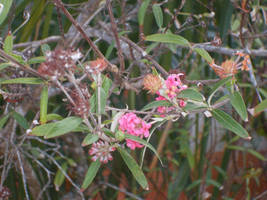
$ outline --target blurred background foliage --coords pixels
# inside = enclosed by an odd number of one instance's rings
[[[267,149],[266,135],[267,131],[266,111],[253,116],[249,115],[248,122],[243,122],[230,105],[226,105],[223,109],[229,113],[248,130],[253,139],[249,141],[235,137],[232,133],[221,128],[213,119],[205,118],[203,114],[193,114],[174,122],[168,122],[156,129],[150,142],[158,151],[163,161],[164,167],[158,163],[152,152],[147,152],[143,167],[151,189],[146,191],[139,187],[122,160],[115,152],[113,161],[102,167],[93,183],[84,193],[86,199],[194,199],[267,199],[267,165],[266,161]],[[181,35],[190,42],[211,45],[213,41],[221,40],[221,47],[232,49],[252,49],[265,50],[267,42],[267,2],[263,0],[188,0],[149,1],[142,26],[138,20],[138,12],[143,1],[139,0],[112,0],[113,11],[118,28],[118,32],[127,37],[144,49],[153,43],[145,42],[142,37],[159,32],[164,32],[166,26],[173,33]],[[39,108],[40,87],[22,85],[22,89],[35,91],[29,95],[25,95],[22,101],[14,102],[6,102],[2,96],[0,102],[1,109],[0,162],[1,187],[0,197],[5,189],[11,193],[6,199],[82,199],[69,180],[65,179],[61,171],[65,170],[73,181],[80,185],[90,162],[87,148],[82,148],[80,144],[85,135],[78,132],[44,142],[33,139],[26,139],[21,147],[21,161],[13,154],[8,156],[8,166],[3,167],[9,147],[5,144],[3,137],[5,133],[15,132],[13,143],[18,144],[33,120]],[[1,46],[9,31],[13,33],[15,53],[26,59],[42,55],[40,46],[34,46],[32,42],[58,36],[55,40],[48,40],[51,49],[61,46],[68,47],[72,42],[72,47],[85,52],[90,48],[84,39],[71,42],[77,33],[69,20],[57,10],[52,1],[44,0],[14,0],[7,17],[0,27]],[[111,23],[104,0],[63,0],[65,6],[76,20],[81,24],[91,17],[90,23],[84,27],[102,52],[114,64],[119,65],[116,48],[112,37],[108,37],[105,25]],[[186,73],[186,80],[205,80],[218,78],[207,62],[198,55],[188,49],[160,44],[149,53],[168,71],[177,70]],[[266,86],[267,54],[262,56],[252,55],[251,59],[253,68],[252,72],[242,72],[237,75],[238,85],[246,104],[247,108],[253,108],[267,97]],[[128,103],[130,109],[140,109],[155,98],[143,90],[139,93],[124,89],[120,95],[112,95],[110,99],[112,105],[119,108]],[[56,113],[62,116],[67,116],[66,104],[62,102],[63,94],[56,94],[49,98],[49,113]],[[125,58],[126,68],[130,73],[131,78],[140,77],[144,71],[130,59]],[[156,4],[160,5],[163,15],[163,24],[160,30],[151,7]],[[209,51],[212,58],[219,64],[232,57],[217,51]],[[13,71],[0,68],[0,78],[12,77]],[[20,166],[22,161],[28,183],[23,182]],[[141,149],[131,153],[136,159],[140,159]],[[209,83],[199,90],[205,94],[209,91]],[[4,119],[7,105],[14,110]],[[87,56],[87,60],[93,60],[95,57],[91,50]],[[18,46],[28,41],[30,45]],[[223,90],[218,98],[225,95]],[[60,171],[55,163],[60,163]],[[32,68],[38,68],[37,63]],[[16,108],[22,108],[21,112]]]

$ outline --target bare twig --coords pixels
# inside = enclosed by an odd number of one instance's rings
[[[16,44],[14,44],[13,48],[15,49],[28,47],[30,46],[32,48],[36,48],[42,45],[43,44],[54,42],[57,42],[63,39],[62,38],[61,36],[51,36],[49,37],[48,37],[42,40],[40,40],[28,42]]]
[[[107,186],[114,189],[115,190],[119,191],[124,193],[130,197],[137,200],[143,200],[143,199],[134,194],[129,192],[124,189],[118,187],[112,184],[106,182],[102,182],[103,181],[99,182],[99,183]]]
[[[0,56],[1,56],[8,60],[17,67],[18,67],[22,70],[26,71],[34,75],[43,79],[43,80],[47,80],[47,78],[39,73],[35,70],[31,68],[28,66],[26,66],[22,64],[17,61],[11,56],[9,55],[1,49],[0,50]]]
[[[120,72],[123,72],[125,68],[124,60],[123,56],[120,42],[118,33],[117,28],[112,10],[111,1],[109,0],[107,0],[107,6],[110,18],[112,31],[113,32],[117,47],[118,51],[118,55],[120,63]]]
[[[23,164],[21,160],[20,154],[17,148],[16,150],[17,156],[19,163],[22,176],[23,183],[25,194],[27,200],[31,200],[30,199],[28,192],[27,187],[26,177],[24,171]]]

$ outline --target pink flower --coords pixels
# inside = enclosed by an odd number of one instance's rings
[[[178,74],[172,74],[168,76],[167,80],[165,80],[166,89],[165,93],[167,94],[170,99],[172,99],[178,95],[182,90],[187,89],[187,85],[184,85],[181,80],[180,77],[181,76],[184,74],[180,73]],[[175,108],[173,107],[171,107],[159,106],[157,109],[158,112],[163,113],[169,112]],[[160,95],[157,97],[156,98],[157,101],[163,100],[167,100],[165,97],[161,96],[159,90],[156,94]],[[179,105],[181,108],[185,106],[186,104],[186,102],[182,100],[180,100],[179,103]],[[161,117],[164,117],[166,115],[161,115]]]
[[[186,106],[186,102],[182,100],[179,101],[179,106],[182,108]]]
[[[89,155],[93,156],[92,159],[94,161],[96,161],[98,159],[103,163],[105,164],[113,159],[110,152],[115,151],[115,147],[111,147],[107,142],[99,141],[94,143],[89,151]]]
[[[169,75],[166,81],[165,82],[167,89],[166,94],[167,92],[168,97],[172,99],[173,98],[181,91],[187,88],[187,86],[182,83],[180,79],[180,76],[184,74],[181,73],[179,74],[173,74]]]
[[[141,138],[146,137],[146,139],[149,135],[149,129],[151,128],[151,124],[149,123],[147,123],[133,113],[127,113],[122,116],[119,121],[119,130],[120,130],[125,133],[136,136]],[[135,141],[128,139],[126,139],[127,146],[131,149],[133,150],[136,148],[140,148],[144,146]]]

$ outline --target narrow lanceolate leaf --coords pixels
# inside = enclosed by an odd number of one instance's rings
[[[163,24],[163,16],[161,8],[159,4],[154,4],[152,7],[153,13],[157,24],[159,28],[161,28]]]
[[[150,1],[151,0],[144,0],[139,9],[138,14],[138,21],[140,26],[143,26],[144,22],[144,20],[147,8],[148,8]]]
[[[194,89],[190,88],[189,88],[185,90],[183,90],[179,93],[178,98],[182,98],[189,99],[196,101],[202,102],[205,101],[205,98],[201,93]]]
[[[183,37],[182,36],[169,33],[165,33],[167,34],[155,34],[147,36],[146,35],[146,40],[149,41],[160,42],[164,43],[168,43],[175,44],[188,47],[190,46],[190,43]]]
[[[46,61],[46,57],[44,56],[38,56],[40,57],[35,57],[28,60],[27,63],[30,64],[34,64],[41,63]]]
[[[208,103],[210,106],[210,103],[214,95],[219,89],[220,88],[232,79],[232,77],[228,77],[224,79],[223,79],[216,83],[213,87],[210,95],[208,99]]]
[[[205,49],[198,48],[194,48],[195,53],[196,52],[209,63],[212,63],[212,59],[213,60],[209,54]]]
[[[77,117],[69,117],[60,121],[52,123],[45,124],[38,126],[37,125],[34,129],[33,127],[31,134],[38,136],[44,136],[47,138],[51,138],[63,135],[70,132],[76,128],[82,123],[82,119]]]
[[[4,43],[3,48],[6,53],[8,53],[12,52],[13,46],[13,35],[12,34],[8,34],[4,41]]]
[[[173,105],[169,102],[165,100],[162,100],[158,101],[154,101],[148,104],[141,109],[144,111],[157,107],[162,106],[169,106]]]
[[[86,146],[91,144],[95,142],[99,139],[98,135],[90,133],[88,133],[86,137],[84,139],[82,143],[82,146]]]
[[[59,191],[59,188],[63,183],[65,179],[65,177],[62,171],[62,170],[66,173],[68,165],[68,163],[66,162],[64,162],[61,167],[62,169],[63,170],[59,169],[57,170],[56,175],[54,180],[54,184],[56,188],[56,191]]]
[[[128,139],[134,140],[135,141],[146,146],[147,147],[152,150],[160,161],[162,166],[163,166],[162,159],[161,161],[160,157],[157,152],[155,148],[149,143],[142,139],[138,137],[133,135],[125,134],[125,138]]]
[[[148,190],[149,190],[148,183],[144,174],[136,162],[126,150],[119,147],[118,146],[118,150],[122,157],[125,163],[128,167],[131,172],[136,180],[142,187],[143,189]]]
[[[98,171],[101,164],[101,162],[99,160],[98,158],[98,160],[91,163],[90,167],[89,167],[84,180],[82,186],[81,191],[84,191],[91,183],[95,177]]]
[[[63,117],[59,115],[54,113],[49,113],[51,114],[47,114],[46,119],[47,117],[47,121],[58,120],[62,120],[63,118]]]
[[[0,3],[0,25],[3,23],[6,18],[8,14],[13,1],[14,0],[1,0]]]
[[[19,78],[4,80],[0,82],[0,84],[41,84],[45,82],[43,80],[39,78],[30,77],[28,78]]]
[[[40,103],[40,122],[41,124],[45,124],[47,121],[47,115],[48,99],[48,87],[49,86],[45,85],[42,90],[41,94]]]
[[[10,63],[1,63],[0,66],[0,71],[10,66]]]
[[[0,131],[2,129],[9,118],[9,114],[6,115],[0,119]]]
[[[263,155],[256,151],[252,149],[247,149],[247,153],[248,152],[253,155],[259,159],[263,161],[266,161],[267,160]]]
[[[24,116],[23,116],[20,114],[16,112],[13,112],[12,114],[13,118],[17,121],[19,125],[23,127],[24,129],[28,129],[29,127],[29,125],[27,121]]]
[[[250,109],[248,109],[249,113],[253,116],[255,116],[259,114],[265,110],[267,110],[267,99],[266,99],[263,101],[255,107]]]
[[[234,93],[230,95],[230,100],[232,105],[237,112],[244,121],[248,121],[248,116],[246,108],[246,106],[243,99],[241,95],[237,90],[235,93],[234,91]]]
[[[231,131],[237,135],[243,138],[250,139],[250,137],[247,131],[236,121],[229,115],[223,111],[216,109],[215,109],[211,111],[214,118],[225,128]]]
[[[108,76],[103,76],[102,81],[103,79],[102,87],[103,89],[106,93],[107,95],[112,84],[112,80],[107,77]]]
[[[108,95],[103,88],[98,88],[97,87],[96,93],[97,91],[96,98],[96,110],[98,114],[104,114],[105,112],[105,108],[107,100],[107,95]],[[100,108],[98,104],[100,103]],[[100,92],[100,93],[99,95],[98,92]],[[100,89],[100,91],[98,90]]]

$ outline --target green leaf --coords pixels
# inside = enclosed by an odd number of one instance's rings
[[[267,99],[266,99],[263,101],[255,107],[250,109],[248,109],[248,110],[252,116],[255,116],[259,114],[265,110],[267,109]]]
[[[99,97],[97,93],[96,95],[96,112],[99,114],[104,114],[105,112],[105,108],[107,100],[107,95],[108,95],[103,88],[99,88],[97,88],[96,92],[98,92],[99,90],[100,89],[100,97]],[[100,101],[100,109],[99,111],[98,104]]]
[[[216,83],[213,87],[210,95],[208,99],[208,103],[210,106],[210,103],[214,95],[219,89],[220,88],[232,79],[232,77],[228,77],[224,79],[223,79]]]
[[[2,129],[9,118],[9,114],[6,115],[0,119],[0,131]]]
[[[212,63],[212,59],[213,60],[209,54],[205,49],[197,48],[192,49],[196,52],[209,63]]]
[[[163,106],[170,106],[172,105],[169,101],[163,100],[159,100],[161,101],[154,101],[148,104],[142,108],[142,111],[145,111],[156,107]]]
[[[25,129],[29,129],[29,125],[26,119],[20,114],[14,111],[12,114],[13,118],[17,121],[19,125],[23,127]]]
[[[94,93],[90,98],[89,100],[90,104],[90,112],[95,113],[97,112],[97,106],[96,93]]]
[[[250,137],[247,131],[236,121],[229,115],[223,111],[216,109],[215,109],[211,111],[213,115],[214,118],[225,128],[231,131],[237,135],[243,138],[250,139]]]
[[[84,139],[82,143],[82,146],[86,146],[91,144],[95,142],[99,139],[98,135],[90,133],[88,133],[86,137]]]
[[[197,179],[199,180],[196,180],[192,183],[186,188],[186,191],[189,191],[195,187],[201,184],[203,181],[202,179]],[[222,187],[220,186],[222,185],[217,182],[211,179],[206,179],[205,181],[208,185],[212,185],[218,188]]]
[[[48,44],[45,44],[41,45],[41,50],[44,56],[45,55],[46,55],[47,50],[48,51],[51,51],[51,49],[49,45]]]
[[[61,167],[62,169],[63,170],[59,169],[57,170],[56,175],[54,180],[54,184],[56,188],[56,191],[59,191],[59,188],[63,183],[65,179],[65,177],[62,171],[62,170],[66,173],[68,165],[68,163],[66,162],[64,162]]]
[[[91,183],[95,177],[98,171],[101,164],[99,160],[99,159],[97,160],[92,162],[90,166],[91,167],[89,167],[84,180],[82,185],[82,189],[80,190],[84,191]]]
[[[13,46],[13,35],[9,33],[5,39],[4,42],[3,48],[6,53],[8,53],[12,52]]]
[[[47,121],[47,115],[48,99],[48,87],[49,86],[45,85],[42,90],[40,100],[40,122],[41,124],[45,124]]]
[[[266,161],[266,158],[258,152],[252,149],[250,149],[243,147],[235,145],[227,145],[228,150],[229,149],[241,151],[250,153],[251,154],[257,158],[263,161]]]
[[[176,35],[171,33],[168,33],[164,34],[155,34],[147,36],[146,37],[146,41],[150,41],[166,43],[170,43],[179,45],[183,46],[190,47],[190,44],[186,39],[179,35]]]
[[[82,119],[77,117],[69,117],[57,122],[40,125],[33,128],[31,134],[38,136],[45,136],[45,138],[51,138],[63,135],[70,132],[76,128],[82,123]]]
[[[231,145],[227,145],[227,148],[233,150],[242,151],[246,151],[246,148],[242,147],[243,146]]]
[[[0,25],[3,23],[7,16],[11,7],[13,0],[1,0],[0,2],[2,5],[0,8]]]
[[[39,78],[30,77],[28,78],[18,78],[5,80],[0,82],[0,84],[41,84],[45,82],[43,80]]]
[[[144,22],[144,20],[147,8],[148,8],[150,1],[151,0],[144,0],[140,7],[138,11],[138,22],[140,26],[143,26]]]
[[[163,166],[162,160],[161,160],[159,155],[158,154],[156,150],[151,144],[140,138],[136,136],[128,134],[125,134],[125,138],[127,139],[131,139],[131,140],[135,141],[144,145],[153,151],[157,157],[160,161],[162,166]]]
[[[49,115],[48,113],[46,117],[47,121],[58,120],[62,120],[63,118],[63,117],[59,115],[54,113],[50,113]]]
[[[1,63],[0,66],[0,71],[10,66],[10,63]]]
[[[143,189],[148,190],[149,190],[149,188],[148,183],[144,174],[136,162],[126,150],[119,147],[118,146],[118,150],[122,157],[125,163],[128,167],[136,180],[142,187]]]
[[[252,149],[247,149],[247,153],[248,152],[253,155],[257,158],[263,161],[266,161],[266,159],[263,155],[256,151]]]
[[[154,4],[152,7],[153,13],[156,20],[156,22],[159,28],[161,28],[163,24],[163,14],[161,8],[159,4]]]
[[[248,116],[246,108],[246,106],[243,99],[241,95],[237,90],[235,93],[234,91],[234,93],[230,95],[230,100],[232,105],[240,116],[244,121],[248,121]]]
[[[178,98],[183,98],[192,100],[201,102],[205,101],[205,98],[201,93],[194,89],[190,88],[183,90],[179,93]]]
[[[27,63],[30,64],[34,64],[41,63],[46,61],[46,57],[44,56],[38,56],[40,57],[35,57],[28,60]]]
[[[103,76],[103,80],[102,87],[106,94],[108,94],[110,88],[112,84],[112,80],[107,77],[108,76]]]

